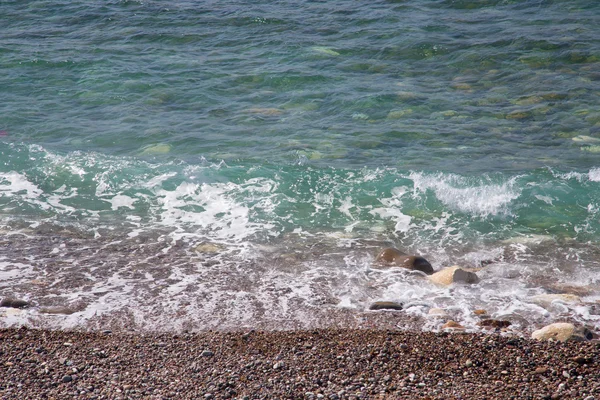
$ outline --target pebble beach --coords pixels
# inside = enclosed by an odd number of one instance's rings
[[[543,342],[494,334],[432,333],[386,329],[335,329],[280,331],[255,331],[135,334],[106,331],[99,332],[55,331],[24,328],[0,329],[0,398],[8,399],[323,399],[600,399],[600,343],[594,340],[583,342]]]
[[[504,0],[239,1],[77,0],[28,2],[0,1],[0,303],[0,400],[59,399],[600,399],[600,30],[600,1]]]

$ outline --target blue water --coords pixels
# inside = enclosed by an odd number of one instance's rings
[[[592,1],[513,1],[509,0],[244,2],[228,1],[149,1],[2,1],[0,7],[0,224],[6,234],[37,238],[26,245],[10,239],[2,257],[10,263],[25,249],[44,264],[47,240],[82,238],[108,243],[150,237],[164,245],[163,254],[205,243],[221,246],[225,264],[264,256],[265,247],[286,253],[301,245],[329,244],[303,262],[336,264],[327,258],[345,246],[363,246],[364,267],[380,245],[392,245],[427,256],[438,267],[462,262],[476,266],[489,258],[507,263],[508,268],[571,271],[566,281],[595,286],[600,229],[600,46],[598,27],[600,4]],[[125,252],[133,255],[142,252],[133,241]],[[32,291],[23,280],[17,294]],[[522,251],[532,260],[523,264]]]

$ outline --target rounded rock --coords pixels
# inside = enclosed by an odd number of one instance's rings
[[[444,286],[448,286],[454,283],[465,283],[469,284],[478,283],[479,279],[477,275],[473,272],[465,270],[457,266],[446,268],[431,275],[429,278],[433,283]]]
[[[428,275],[435,273],[431,264],[426,259],[420,256],[408,255],[395,248],[387,248],[382,250],[376,258],[376,267],[391,266],[395,266],[423,272]]]

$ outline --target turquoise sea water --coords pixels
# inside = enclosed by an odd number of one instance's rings
[[[551,319],[565,310],[543,311],[512,302],[547,289],[538,282],[543,279],[586,288],[590,303],[598,298],[600,219],[600,4],[592,1],[512,1],[508,0],[240,2],[228,1],[124,1],[0,2],[0,225],[5,236],[1,252],[5,281],[1,294],[25,297],[39,304],[84,304],[65,324],[77,324],[99,310],[97,297],[86,298],[85,291],[110,288],[144,309],[155,284],[171,299],[183,293],[211,292],[215,304],[224,304],[251,286],[264,293],[258,277],[245,285],[231,278],[244,265],[244,274],[258,273],[269,287],[300,285],[292,294],[309,310],[311,297],[336,298],[333,304],[359,309],[373,299],[408,297],[441,307],[437,292],[419,292],[407,277],[370,275],[370,264],[379,248],[389,244],[428,257],[436,269],[455,264],[477,267],[492,260],[500,266],[485,273],[496,287],[507,287],[498,303],[510,302],[510,313],[526,308],[531,318]],[[258,311],[246,315],[223,312],[222,321],[279,320],[292,317],[307,322],[293,307],[249,291],[247,295]],[[489,304],[489,290],[476,295],[460,293],[456,304]],[[106,264],[63,249],[92,249]],[[598,322],[586,312],[568,311],[579,320]],[[123,304],[102,297],[108,312]],[[190,271],[175,272],[179,261],[190,264]],[[382,289],[371,292],[363,288],[374,280]],[[151,273],[146,264],[163,265],[162,272]],[[197,316],[195,328],[214,325]],[[522,292],[509,292],[515,275]],[[54,290],[30,282],[42,279]],[[196,305],[202,315],[217,312]]]

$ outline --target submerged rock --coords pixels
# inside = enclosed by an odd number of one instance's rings
[[[169,144],[164,143],[160,143],[158,144],[154,144],[143,147],[140,151],[139,155],[143,156],[150,155],[155,155],[166,154],[170,152],[171,150],[171,145]]]
[[[566,294],[578,296],[588,296],[595,293],[596,290],[592,287],[587,285],[573,285],[561,283],[552,283],[541,287],[554,294]]]
[[[17,308],[21,309],[29,307],[30,305],[27,301],[19,299],[9,298],[4,298],[0,303],[0,307]]]
[[[222,246],[217,244],[205,242],[200,244],[195,247],[194,246],[194,251],[200,253],[214,254],[222,252],[224,249]]]
[[[440,308],[432,308],[428,311],[428,315],[429,317],[440,318],[446,318],[450,316],[448,314],[444,309]]]
[[[378,301],[373,303],[369,306],[369,310],[402,310],[404,306],[400,303],[395,302],[391,301]]]
[[[447,286],[453,283],[464,283],[471,284],[479,282],[479,278],[474,272],[468,271],[457,266],[453,266],[442,270],[432,274],[429,278],[432,282],[443,286]]]
[[[543,307],[549,307],[554,301],[563,303],[572,304],[580,303],[581,301],[580,297],[576,295],[562,293],[564,294],[544,294],[533,296],[530,300],[534,303]]]
[[[593,333],[585,327],[577,327],[573,324],[569,323],[554,323],[537,330],[532,333],[532,338],[538,340],[543,341],[552,339],[564,342],[567,341],[584,341],[593,339]]]
[[[244,110],[247,113],[260,115],[265,116],[278,116],[282,114],[283,114],[283,110],[276,108],[260,108],[256,107],[258,108],[251,108]]]
[[[330,48],[322,46],[314,46],[311,48],[314,52],[330,56],[338,56],[341,54],[340,53]]]
[[[40,308],[39,312],[41,313],[48,314],[58,314],[69,315],[74,313],[78,311],[71,308],[64,306],[51,306],[49,307],[44,307]]]
[[[408,255],[394,248],[387,248],[382,250],[376,258],[376,262],[375,267],[389,267],[396,266],[423,272],[426,274],[430,275],[434,273],[433,267],[431,265],[425,258],[418,256]]]

